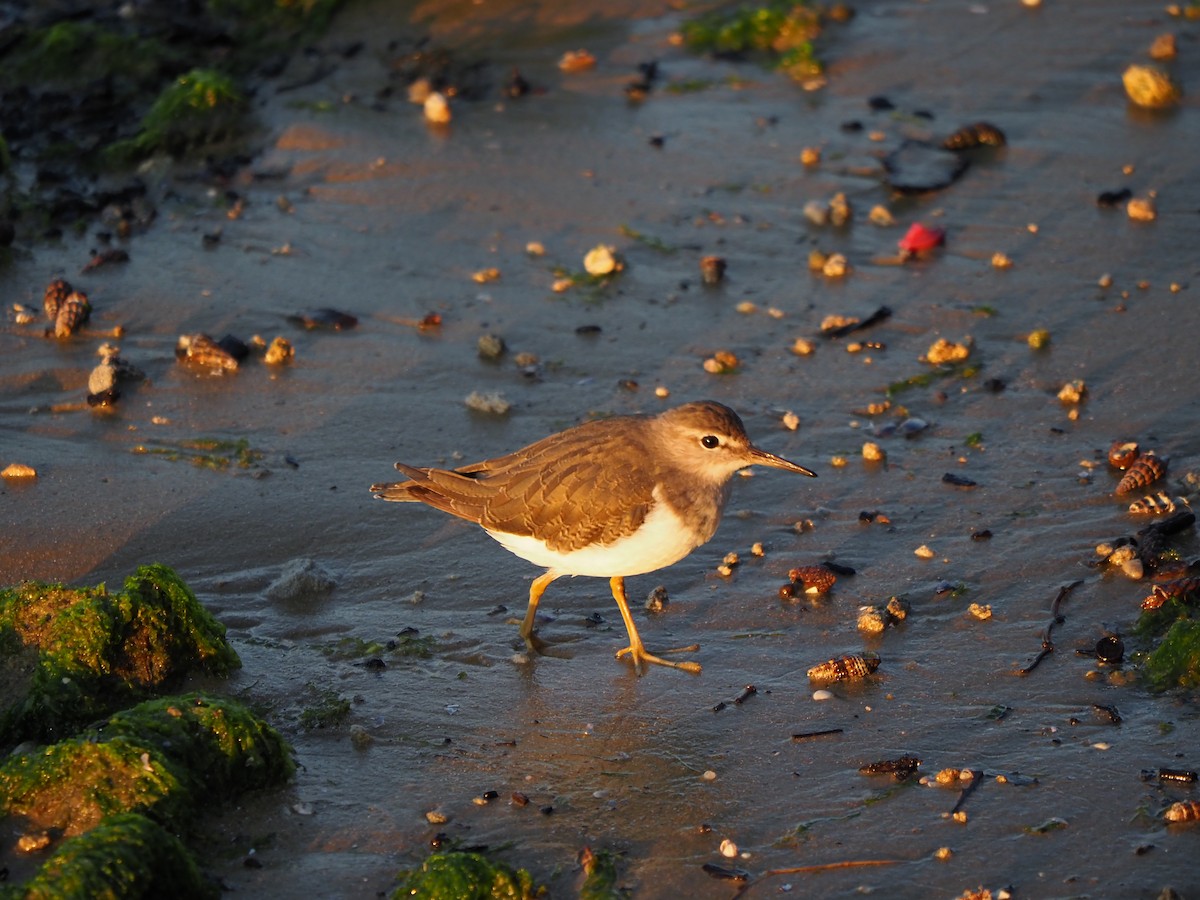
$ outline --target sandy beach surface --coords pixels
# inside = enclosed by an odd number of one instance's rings
[[[141,562],[172,565],[227,628],[245,667],[220,689],[254,705],[293,742],[300,768],[290,788],[214,814],[197,844],[224,885],[241,896],[378,897],[432,845],[486,847],[562,897],[578,891],[582,847],[616,852],[621,884],[638,897],[733,897],[740,885],[705,872],[705,863],[748,871],[751,895],[952,897],[980,886],[1019,897],[1156,897],[1168,885],[1188,897],[1200,889],[1195,826],[1164,826],[1161,810],[1199,789],[1142,777],[1145,770],[1200,767],[1200,720],[1193,692],[1152,693],[1135,678],[1143,643],[1129,633],[1150,586],[1096,565],[1096,547],[1139,530],[1104,455],[1118,437],[1170,458],[1169,476],[1152,489],[1187,499],[1186,474],[1200,470],[1200,404],[1195,363],[1200,232],[1198,21],[1169,16],[1160,3],[865,0],[821,41],[827,84],[814,92],[759,66],[692,56],[671,41],[685,17],[672,3],[355,3],[253,99],[262,149],[227,186],[245,201],[236,218],[223,191],[153,165],[145,172],[159,217],[124,243],[131,261],[79,274],[99,231],[25,249],[0,275],[5,302],[39,307],[46,282],[63,274],[91,295],[93,331],[59,342],[9,320],[0,333],[0,462],[33,465],[37,479],[0,485],[0,585],[27,579],[117,584]],[[698,642],[701,676],[659,669],[640,677],[614,655],[626,636],[603,579],[561,579],[545,594],[541,629],[572,657],[528,660],[515,632],[535,570],[470,526],[425,508],[374,501],[367,486],[394,478],[393,462],[450,466],[498,455],[593,416],[650,411],[708,397],[736,408],[756,443],[819,472],[815,481],[767,469],[738,479],[715,540],[672,568],[628,581],[639,629],[652,650]],[[983,120],[1005,132],[1007,147],[976,151],[964,176],[944,190],[902,198],[885,184],[881,159],[907,140],[932,141]],[[478,98],[451,98],[452,123],[432,128],[406,97],[397,62],[415,48],[443,47],[478,80]],[[253,357],[232,375],[200,373],[175,361],[179,335],[287,337],[296,359],[274,368]],[[1129,104],[1120,76],[1164,31],[1176,33],[1183,101],[1173,112],[1150,114]],[[147,373],[110,411],[51,409],[83,402],[102,331],[121,325],[121,356]],[[834,655],[878,653],[879,671],[817,700],[806,670]],[[969,768],[978,786],[937,787],[859,774],[859,766],[906,755],[922,759],[919,776]],[[780,599],[789,568],[830,560],[854,570],[820,598]],[[626,268],[605,285],[552,290],[598,244],[614,245]],[[256,460],[215,470],[172,458],[198,439],[246,443]],[[888,388],[937,371],[922,359],[939,338],[969,345],[972,365],[889,393]],[[268,590],[296,560],[313,560],[337,586],[289,597]],[[945,230],[945,246],[900,264],[897,243],[915,220]],[[859,609],[905,598],[909,617],[872,638],[858,630]],[[326,306],[358,317],[352,330],[302,330],[287,317]],[[802,210],[843,192],[855,210],[848,226],[814,225]],[[1126,188],[1156,205],[1154,222],[1096,204],[1099,193]],[[348,719],[325,728],[302,728],[301,713],[333,697],[352,701]],[[866,317],[884,305],[891,317],[840,339],[820,336],[827,315]],[[1114,632],[1126,640],[1126,664],[1106,667],[1083,653]],[[501,393],[512,406],[503,417],[467,408],[469,393]],[[846,255],[845,277],[809,271],[812,250]],[[1053,651],[1031,673],[1061,588],[1080,581],[1059,604]],[[660,72],[645,100],[629,100],[625,88],[651,60]],[[558,59],[583,47],[597,57],[593,70],[564,74]],[[866,860],[890,864],[776,875],[772,870]],[[501,335],[509,351],[493,362],[476,349],[481,334]],[[703,363],[720,350],[737,356],[736,372],[711,375]],[[535,90],[515,100],[501,91],[515,66]],[[726,259],[724,282],[702,283],[701,257]],[[660,584],[670,596],[664,613],[643,612],[644,597]],[[1182,559],[1200,556],[1192,528],[1175,541]],[[867,220],[873,206],[891,210],[891,228]],[[1074,380],[1085,388],[1077,404],[1057,397]],[[732,550],[742,561],[725,577],[716,568]],[[878,443],[885,460],[865,461],[863,443]],[[30,864],[2,851],[15,879]]]

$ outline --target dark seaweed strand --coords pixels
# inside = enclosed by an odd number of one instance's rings
[[[981,770],[970,770],[973,776],[970,782],[961,791],[958,799],[955,805],[950,811],[951,816],[958,812],[964,805],[969,796],[977,789],[984,778],[984,772]]]
[[[1019,670],[1017,674],[1024,676],[1029,674],[1049,655],[1054,651],[1054,645],[1052,639],[1052,633],[1055,626],[1063,624],[1065,619],[1061,612],[1062,605],[1074,588],[1081,584],[1083,580],[1077,580],[1061,588],[1052,603],[1051,612],[1051,619],[1047,626],[1043,637],[1041,650],[1029,665]]]

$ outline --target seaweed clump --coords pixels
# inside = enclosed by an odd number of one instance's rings
[[[433,854],[417,869],[404,873],[400,885],[392,895],[393,900],[400,900],[405,897],[417,896],[431,900],[532,900],[536,895],[531,875],[524,869],[514,870],[503,863],[492,861],[480,853],[454,851]]]
[[[0,695],[8,698],[0,709],[0,748],[10,747],[24,740],[52,740],[70,735],[79,727],[162,690],[183,674],[195,671],[224,676],[241,665],[236,653],[225,639],[225,628],[204,609],[188,586],[167,566],[156,564],[139,567],[118,593],[109,593],[105,586],[73,588],[51,583],[25,582],[0,593]]]
[[[771,0],[767,3],[743,6],[732,12],[712,11],[684,23],[681,30],[685,45],[695,53],[710,53],[718,57],[736,59],[756,59],[787,74],[796,81],[807,82],[821,75],[823,66],[813,45],[827,20],[844,20],[853,14],[844,5],[836,4],[828,8],[806,0]]]

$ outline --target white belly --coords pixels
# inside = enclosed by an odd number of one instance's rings
[[[659,502],[653,508],[637,532],[607,545],[592,546],[569,553],[562,553],[550,549],[540,540],[527,536],[518,536],[488,531],[489,535],[514,554],[558,574],[603,577],[639,575],[661,569],[682,559],[703,542],[688,528],[667,503]]]

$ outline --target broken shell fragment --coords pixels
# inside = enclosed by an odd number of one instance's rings
[[[1200,577],[1187,577],[1163,583],[1154,586],[1151,594],[1142,601],[1141,608],[1145,610],[1157,609],[1170,600],[1178,600],[1182,602],[1186,602],[1200,598]]]
[[[826,662],[811,668],[807,671],[807,675],[811,681],[829,682],[864,678],[872,674],[879,668],[881,660],[876,654],[864,654],[862,655],[845,655],[831,659]]]
[[[0,472],[0,476],[7,480],[28,479],[32,479],[37,477],[37,472],[33,467],[20,463],[11,463]]]
[[[970,354],[973,341],[968,337],[961,343],[956,343],[940,338],[932,344],[924,357],[924,361],[932,365],[939,365],[960,362],[966,360]]]
[[[181,362],[213,370],[217,372],[236,371],[239,364],[235,356],[206,334],[181,335],[178,340],[176,350],[176,357]]]
[[[726,260],[722,257],[713,255],[701,257],[700,266],[702,279],[705,284],[716,285],[723,280],[727,266]]]
[[[828,256],[821,267],[822,274],[830,278],[837,278],[844,277],[850,270],[850,265],[846,257],[843,254],[835,253]]]
[[[433,91],[423,100],[423,113],[427,122],[434,125],[441,125],[448,124],[452,118],[452,114],[449,103],[444,95],[437,91]]]
[[[291,343],[281,336],[276,336],[266,350],[264,356],[264,362],[269,365],[277,365],[289,362],[294,358],[294,348]]]
[[[597,277],[613,274],[622,270],[624,266],[617,255],[614,247],[610,245],[597,245],[584,256],[584,267],[588,274]]]
[[[710,374],[730,374],[737,371],[740,363],[736,355],[728,351],[716,351],[713,356],[703,361],[703,369]]]
[[[1118,439],[1112,443],[1108,451],[1107,457],[1109,464],[1118,469],[1124,470],[1130,467],[1137,459],[1139,455],[1139,446],[1137,442]]]
[[[82,325],[87,321],[91,313],[91,306],[85,293],[78,291],[72,291],[62,302],[56,312],[54,331],[57,338],[69,337]]]
[[[884,612],[879,607],[873,606],[860,607],[857,620],[857,627],[860,632],[869,635],[879,635],[886,629],[887,620]]]
[[[804,593],[814,596],[826,593],[830,590],[836,581],[836,574],[823,565],[810,565],[790,569],[788,575],[793,592],[798,588]]]
[[[1161,109],[1174,105],[1179,101],[1181,94],[1179,87],[1164,70],[1156,66],[1135,64],[1128,67],[1122,75],[1122,80],[1129,99],[1138,106],[1148,109]]]
[[[1154,221],[1157,217],[1156,206],[1153,197],[1136,197],[1129,200],[1126,206],[1126,213],[1131,220],[1147,222]]]
[[[1142,455],[1131,465],[1118,485],[1115,491],[1117,495],[1122,495],[1139,488],[1146,487],[1161,478],[1166,474],[1168,463],[1168,458],[1156,456],[1152,451]]]
[[[1086,385],[1082,380],[1076,379],[1064,385],[1057,394],[1058,400],[1064,404],[1070,405],[1079,404],[1085,398],[1087,391]]]
[[[567,51],[560,59],[558,65],[561,71],[568,73],[574,73],[589,70],[595,67],[596,61],[595,56],[585,49],[573,51]]]

